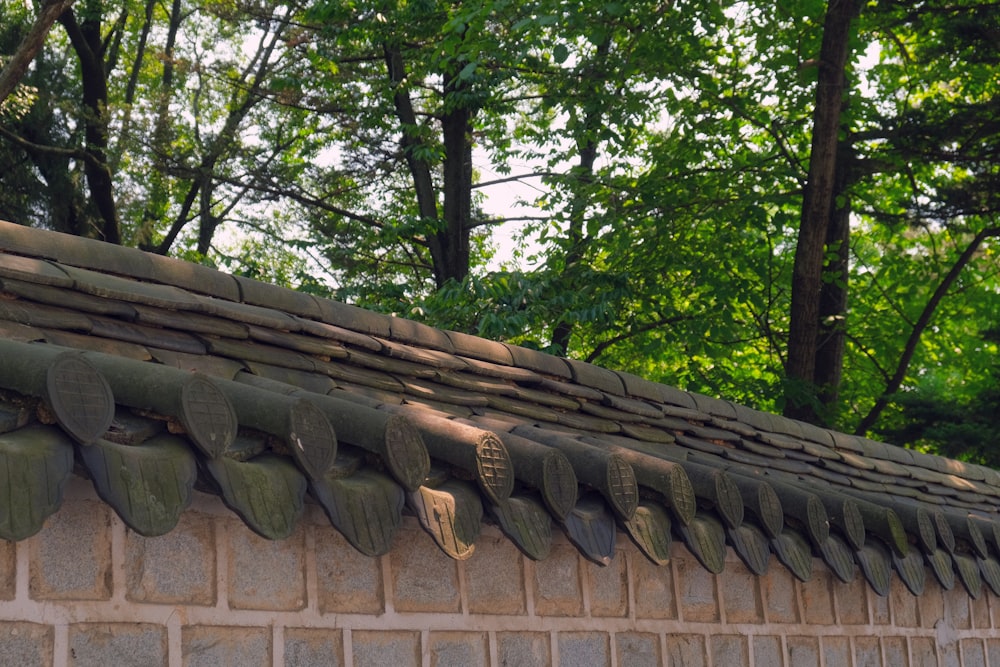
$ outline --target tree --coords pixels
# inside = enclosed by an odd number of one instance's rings
[[[589,2],[574,8],[553,0],[496,0],[475,4],[430,0],[362,8],[331,2],[288,5],[88,0],[63,16],[0,114],[0,215],[57,229],[122,241],[459,329],[636,372],[646,377],[858,432],[883,433],[917,419],[903,404],[933,387],[972,400],[991,348],[981,336],[998,286],[995,253],[998,125],[997,13],[973,1],[864,5],[851,2]],[[530,247],[521,266],[491,264],[491,236],[502,221],[483,212],[483,196],[493,184],[529,180],[540,188],[519,220]],[[14,54],[37,17],[18,3],[1,4],[0,53]]]

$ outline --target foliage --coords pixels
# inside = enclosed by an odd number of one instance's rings
[[[20,88],[0,108],[0,217],[106,239],[117,229],[123,242],[451,328],[571,356],[774,411],[805,404],[808,418],[844,429],[903,439],[959,455],[945,440],[988,430],[996,394],[992,362],[996,344],[981,334],[997,321],[1000,94],[999,12],[973,0],[865,3],[847,31],[844,104],[836,107],[836,187],[825,226],[839,213],[850,223],[821,248],[820,297],[834,299],[807,351],[826,372],[805,379],[788,375],[793,276],[810,176],[824,23],[831,3],[818,1],[694,0],[568,3],[546,0],[255,3],[220,0],[85,0],[55,27]],[[0,63],[13,52],[34,18],[24,3],[0,1]],[[490,212],[492,188],[522,181],[536,188],[508,220]],[[520,236],[520,257],[498,256],[498,236]],[[966,454],[993,462],[985,440]]]

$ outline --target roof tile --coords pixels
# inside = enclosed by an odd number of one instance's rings
[[[66,310],[66,304],[72,302],[74,310],[133,320],[137,317],[137,305],[98,297],[72,290],[45,285],[40,285],[7,279],[3,283],[3,287],[7,292],[22,297],[25,302],[35,302],[51,305]]]
[[[550,376],[565,379],[571,379],[572,375],[569,368],[563,359],[534,350],[510,344],[503,343],[511,353],[515,365]]]
[[[333,340],[369,351],[378,352],[382,350],[383,345],[373,337],[323,322],[300,318],[296,318],[298,326],[302,332],[310,335]]]
[[[481,375],[513,381],[526,384],[538,384],[543,381],[542,377],[530,370],[512,366],[506,366],[468,357],[456,357],[466,363],[468,371]]]
[[[729,419],[737,419],[736,411],[732,404],[727,401],[712,397],[691,392],[691,395],[695,402],[699,410],[708,414],[723,417]]]
[[[234,277],[216,270],[210,267],[163,256],[144,253],[140,253],[150,262],[145,274],[141,274],[125,271],[119,272],[176,287],[198,294],[205,294],[230,301],[239,301],[240,297],[239,287]],[[90,268],[102,270],[100,266]]]
[[[386,352],[392,357],[409,361],[418,364],[422,364],[432,367],[435,373],[438,369],[461,370],[466,368],[467,364],[453,354],[435,349],[428,349],[387,340],[380,340]]]
[[[597,402],[603,401],[605,397],[604,393],[593,388],[564,381],[547,378],[538,378],[539,382],[535,383],[538,389],[563,395]]]
[[[278,538],[294,525],[302,499],[277,487],[302,488],[307,475],[329,519],[360,551],[377,556],[390,548],[405,494],[447,520],[424,526],[453,557],[470,554],[485,506],[496,515],[505,533],[531,557],[543,557],[551,544],[551,520],[565,522],[584,556],[603,563],[614,553],[614,512],[645,553],[659,563],[667,558],[672,528],[704,566],[715,572],[725,564],[727,542],[753,573],[764,573],[772,552],[801,579],[810,575],[815,552],[846,582],[860,564],[870,585],[881,591],[893,565],[912,590],[922,590],[924,562],[945,585],[958,576],[968,590],[1000,583],[1000,472],[832,431],[571,360],[451,332],[219,273],[209,268],[0,224],[0,375],[22,375],[3,394],[22,408],[0,408],[0,431],[17,434],[35,426],[49,364],[61,351],[41,341],[105,354],[84,353],[115,385],[102,416],[118,419],[106,435],[132,447],[163,436],[167,426],[188,457],[196,456],[206,489],[218,483],[227,502],[259,533]],[[148,533],[170,528],[143,524],[148,498],[112,502],[129,524]],[[129,467],[132,450],[98,444],[87,455],[124,456],[115,465]],[[169,473],[138,495],[158,495],[182,477]],[[195,385],[221,396],[221,402],[191,401]],[[370,505],[377,522],[342,510],[359,503]],[[981,512],[990,528],[967,528],[962,517]],[[262,506],[252,507],[245,494],[249,488],[263,489]],[[897,512],[906,534],[893,531],[884,508]],[[333,460],[331,425],[344,446]],[[60,407],[63,434],[74,411]],[[581,488],[602,490],[578,501]],[[895,549],[891,559],[878,544],[885,541]],[[230,386],[235,378],[245,390],[209,388]],[[126,404],[145,415],[137,420]]]
[[[159,363],[190,372],[199,372],[225,379],[231,379],[239,372],[244,370],[245,366],[243,362],[220,357],[215,357],[203,355],[192,355],[175,351],[171,351],[154,348],[149,348],[148,353]]]
[[[360,333],[387,338],[390,334],[390,320],[389,316],[363,309],[353,305],[314,297],[320,308],[323,322]]]
[[[45,339],[45,333],[39,329],[16,323],[0,319],[0,339],[28,342],[43,340]]]
[[[300,316],[311,319],[321,319],[322,313],[319,304],[311,295],[286,289],[278,286],[253,280],[239,275],[232,276],[239,288],[239,301],[246,304],[277,310],[288,314]]]
[[[107,253],[107,244],[96,240],[62,234],[46,230],[33,229],[20,225],[0,221],[2,228],[4,249],[9,252],[41,258],[57,260],[65,265],[88,268],[133,276],[144,280],[152,277],[152,263],[151,256],[141,251],[129,248],[119,248],[113,253]]]
[[[503,344],[460,332],[450,331],[444,331],[451,343],[455,354],[507,366],[513,365],[513,357],[509,349]]]
[[[665,385],[660,385],[661,400],[671,406],[692,410],[698,410],[698,406],[691,394],[683,390]]]
[[[292,350],[306,354],[317,356],[325,360],[346,358],[348,354],[344,347],[328,339],[318,339],[311,336],[307,336],[249,325],[248,329],[249,337],[256,342],[267,344]]]
[[[0,278],[6,279],[25,280],[34,283],[59,287],[72,287],[74,281],[58,265],[39,259],[8,254],[0,251]]]
[[[93,322],[89,317],[75,312],[48,306],[35,304],[21,300],[12,300],[0,298],[0,320],[17,323],[33,327],[62,329],[74,331],[89,332],[93,326]]]
[[[171,286],[140,282],[87,269],[72,267],[64,267],[64,271],[72,278],[76,290],[98,297],[145,304],[158,307],[187,310],[196,308],[196,299],[181,289]]]
[[[620,371],[614,371],[616,375],[620,378],[625,389],[626,395],[658,403],[663,401],[663,392],[662,385],[626,372]]]
[[[247,325],[217,318],[213,318],[197,313],[187,311],[181,312],[135,304],[132,308],[136,314],[137,321],[148,325],[181,331],[238,339],[247,339],[249,335]]]
[[[428,326],[422,323],[397,317],[391,317],[389,321],[390,333],[389,337],[393,340],[420,348],[438,351],[450,355],[454,355],[456,351],[450,338],[445,332]]]
[[[625,396],[625,388],[622,378],[612,371],[587,363],[572,359],[565,359],[572,374],[573,381],[579,384],[593,388],[610,395],[621,397]]]
[[[128,342],[94,337],[70,332],[45,329],[40,329],[43,333],[47,342],[54,345],[82,350],[88,350],[141,361],[148,361],[152,359],[152,355],[149,349],[141,345]]]
[[[192,354],[202,354],[206,353],[206,347],[199,339],[192,335],[184,332],[164,329],[133,323],[124,323],[119,320],[102,316],[90,315],[92,325],[89,332],[92,336],[113,339],[133,343],[147,347],[154,347]]]
[[[238,322],[287,331],[300,331],[299,319],[275,310],[200,295],[197,299],[196,311]]]

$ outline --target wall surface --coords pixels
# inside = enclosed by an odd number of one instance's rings
[[[877,597],[860,578],[848,585],[836,581],[817,559],[812,581],[800,584],[776,561],[765,578],[751,575],[733,555],[721,576],[710,575],[678,544],[669,567],[653,566],[620,534],[617,557],[606,569],[590,563],[560,537],[547,561],[528,561],[496,530],[488,527],[471,559],[459,563],[444,556],[413,520],[407,519],[391,554],[374,560],[355,552],[313,507],[290,539],[272,543],[256,536],[214,497],[200,495],[175,530],[165,537],[144,538],[128,530],[85,482],[74,478],[62,508],[38,535],[19,543],[0,543],[0,665],[356,665],[490,665],[747,666],[1000,666],[1000,610],[1000,599],[988,594],[974,601],[960,587],[944,592],[929,575],[927,592],[916,599],[895,579],[890,597]]]

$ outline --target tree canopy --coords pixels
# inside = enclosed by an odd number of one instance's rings
[[[856,0],[562,2],[542,0],[251,3],[240,0],[49,0],[36,6],[0,1],[0,218],[137,246],[455,329],[547,350],[840,429],[997,464],[988,433],[996,427],[1000,204],[1000,6],[975,0],[863,2]]]

